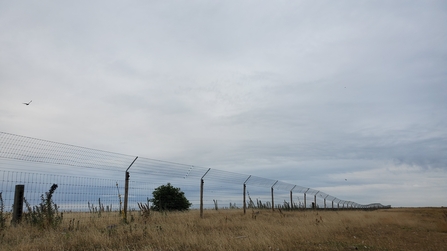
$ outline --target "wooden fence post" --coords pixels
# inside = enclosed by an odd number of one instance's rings
[[[306,199],[307,196],[306,195],[307,191],[311,188],[308,188],[304,193],[304,209],[307,209],[307,203],[306,205],[307,201],[306,202],[307,198]]]
[[[314,206],[314,210],[317,210],[317,202],[316,198],[318,193],[320,193],[320,191],[316,191],[318,192],[314,195],[314,204],[313,202]]]
[[[243,211],[245,215],[246,213],[246,182],[250,179],[251,175],[245,180],[245,181],[243,185]]]
[[[129,181],[130,175],[128,171],[134,163],[138,158],[138,156],[137,156],[126,170],[125,175],[125,189],[124,200],[123,217],[126,222],[127,222],[127,218],[128,202],[129,183]]]
[[[274,211],[274,188],[273,188],[275,184],[279,181],[278,180],[272,185],[271,190],[271,199],[272,207],[272,211]]]
[[[123,213],[124,212],[123,218],[126,220],[127,220],[127,215],[128,201],[128,197],[129,181],[130,175],[128,171],[126,171],[125,174],[125,186],[124,203]]]
[[[204,182],[202,177],[200,187],[200,217],[203,218],[203,190]]]
[[[208,172],[209,172],[211,168],[209,168],[202,177],[201,179],[200,190],[200,218],[203,218],[203,193],[204,181],[203,179]]]
[[[306,205],[306,193],[304,193],[304,208],[305,210],[307,206]]]
[[[243,211],[245,215],[246,213],[246,185],[244,182],[243,187]]]
[[[295,185],[290,191],[290,209],[292,210],[294,208],[293,203],[293,197],[292,199],[293,191],[292,193],[293,189],[297,186]]]
[[[14,225],[20,223],[20,221],[22,217],[23,210],[24,196],[24,189],[25,185],[16,185],[15,188],[14,202],[13,211],[13,215],[12,222]]]

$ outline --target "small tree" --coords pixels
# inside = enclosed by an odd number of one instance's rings
[[[154,204],[151,206],[151,210],[160,211],[166,210],[171,211],[177,210],[178,211],[188,210],[192,204],[188,201],[183,192],[178,188],[173,187],[169,182],[167,185],[162,185],[156,188],[153,192],[153,198],[149,200]]]

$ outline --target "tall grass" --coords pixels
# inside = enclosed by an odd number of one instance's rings
[[[7,226],[0,238],[1,250],[444,250],[447,245],[447,210],[443,208],[432,209],[392,209],[372,211],[332,211],[314,210],[302,211],[258,210],[255,219],[248,212],[245,216],[241,209],[225,210],[205,210],[204,218],[200,218],[198,211],[193,210],[186,212],[154,212],[144,215],[137,211],[129,212],[135,221],[126,224],[115,212],[103,212],[103,217],[88,217],[89,213],[65,213],[63,218],[72,220],[64,221],[57,227],[43,231],[39,228],[24,224],[14,227]]]

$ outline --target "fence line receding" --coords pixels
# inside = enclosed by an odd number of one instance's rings
[[[13,202],[15,184],[25,184],[24,197],[29,204],[38,204],[40,196],[46,192],[52,184],[58,184],[58,189],[54,196],[54,200],[61,210],[86,212],[138,210],[138,203],[147,202],[156,187],[168,183],[181,188],[194,208],[205,208],[209,209],[226,208],[249,208],[268,208],[273,210],[277,208],[295,209],[318,208],[323,209],[362,208],[380,208],[389,207],[376,203],[364,205],[352,201],[344,200],[317,190],[273,179],[184,164],[110,152],[7,133],[0,131],[0,192],[5,210],[11,210]],[[124,208],[123,202],[125,194],[127,207]],[[126,179],[129,184],[125,187]]]

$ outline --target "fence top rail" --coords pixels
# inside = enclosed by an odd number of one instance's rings
[[[3,158],[21,160],[26,161],[47,163],[70,166],[111,170],[121,169],[126,166],[126,169],[135,157],[134,156],[116,153],[78,146],[61,143],[29,137],[2,132],[0,132],[0,157]]]

